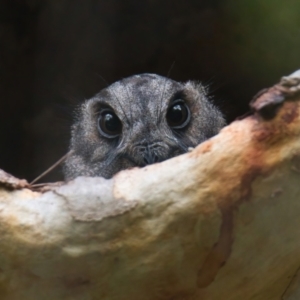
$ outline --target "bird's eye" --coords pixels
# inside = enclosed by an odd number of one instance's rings
[[[190,120],[190,111],[186,104],[181,100],[179,100],[172,104],[169,108],[167,112],[166,118],[169,126],[172,128],[182,128],[186,126]]]
[[[101,134],[106,137],[110,138],[114,138],[120,135],[122,131],[122,124],[120,120],[115,113],[111,110],[105,110],[100,113],[100,114],[98,118],[98,129],[100,133]]]

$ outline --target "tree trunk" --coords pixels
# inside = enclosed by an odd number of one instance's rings
[[[123,171],[110,180],[99,178],[78,178],[74,181],[33,189],[27,183],[0,172],[0,299],[6,300],[61,299],[77,300],[108,299],[152,299],[251,300],[300,299],[299,278],[298,272],[300,265],[300,138],[300,73],[294,73],[263,93],[251,104],[254,114],[242,120],[236,121],[223,129],[220,134],[201,144],[191,152],[164,162],[143,168]]]

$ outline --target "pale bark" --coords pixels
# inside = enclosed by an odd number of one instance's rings
[[[284,82],[270,89],[252,104],[255,114],[225,127],[220,134],[200,145],[192,152],[146,168],[123,171],[110,180],[99,178],[78,178],[71,182],[39,191],[31,190],[27,184],[0,173],[0,299],[8,300],[59,299],[81,300],[104,299],[159,299],[256,300],[299,299],[300,237],[300,120],[299,73],[292,75],[293,81]]]

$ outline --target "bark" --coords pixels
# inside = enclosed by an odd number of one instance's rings
[[[299,299],[300,295],[298,271],[300,267],[300,217],[299,185],[300,171],[300,76],[299,72],[282,79],[280,83],[258,95],[251,104],[254,114],[242,120],[236,121],[223,129],[220,134],[200,145],[190,153],[145,168],[123,171],[110,180],[99,178],[78,178],[73,181],[45,187],[41,190],[33,189],[29,184],[0,172],[0,298],[5,300],[60,299],[151,299],[251,300]]]

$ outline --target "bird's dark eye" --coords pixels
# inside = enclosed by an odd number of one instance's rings
[[[100,133],[101,134],[106,137],[110,138],[114,138],[121,134],[122,130],[122,124],[120,120],[112,110],[105,110],[100,113],[100,114],[98,118],[98,129]]]
[[[181,128],[185,127],[188,123],[190,119],[190,111],[186,104],[182,101],[180,100],[172,104],[169,108],[167,112],[166,118],[169,126],[176,129],[177,128]]]

